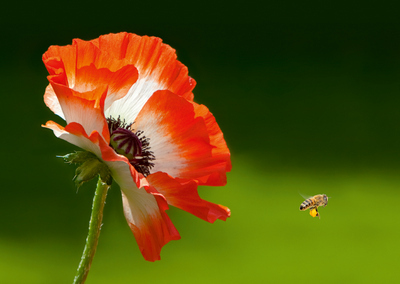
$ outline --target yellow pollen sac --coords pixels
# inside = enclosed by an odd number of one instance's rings
[[[319,215],[317,210],[315,209],[317,208],[312,208],[314,209],[310,209],[310,215],[313,217],[315,217]]]

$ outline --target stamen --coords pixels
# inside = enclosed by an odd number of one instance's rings
[[[119,154],[126,156],[133,167],[139,172],[146,176],[150,174],[150,169],[155,165],[150,161],[154,161],[155,159],[154,153],[150,149],[150,139],[143,135],[143,131],[139,130],[134,133],[131,129],[132,124],[134,123],[128,124],[123,120],[122,122],[119,116],[117,120],[111,117],[107,119],[110,133],[110,146]]]

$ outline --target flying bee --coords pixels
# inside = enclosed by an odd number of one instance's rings
[[[310,214],[312,217],[316,217],[317,215],[320,219],[319,211],[318,213],[318,207],[321,206],[326,206],[328,202],[328,198],[327,195],[323,194],[318,194],[320,195],[316,195],[305,200],[300,206],[300,210],[303,211],[309,209],[310,209]]]

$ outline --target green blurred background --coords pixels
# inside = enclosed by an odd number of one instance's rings
[[[120,193],[116,186],[110,191],[105,210],[104,224],[98,249],[87,283],[266,283],[289,283],[311,281],[327,283],[394,283],[398,277],[400,224],[399,204],[400,170],[400,22],[394,1],[311,1],[182,1],[38,2],[3,4],[1,22],[0,72],[3,131],[0,150],[2,158],[0,212],[0,283],[71,283],[84,246],[95,183],[86,184],[77,193],[72,181],[75,169],[55,157],[74,151],[75,147],[55,138],[51,131],[39,127],[48,120],[61,121],[44,105],[42,97],[47,83],[47,73],[40,58],[49,46],[70,44],[73,38],[92,39],[107,33],[124,31],[160,37],[177,50],[179,60],[188,66],[190,74],[198,83],[194,91],[196,101],[207,105],[217,118],[232,152],[233,170],[228,176],[228,185],[222,188],[200,188],[202,198],[231,207],[232,217],[226,221],[209,224],[173,207],[167,212],[182,235],[182,240],[171,242],[163,248],[160,261],[151,264],[143,259],[123,216]],[[303,200],[299,193],[309,195],[324,193],[332,197],[327,207],[320,210],[321,220],[297,209]]]

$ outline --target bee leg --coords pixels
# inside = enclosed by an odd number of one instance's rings
[[[316,214],[316,216],[318,216],[320,220],[320,216],[320,215],[317,208],[315,208]]]

